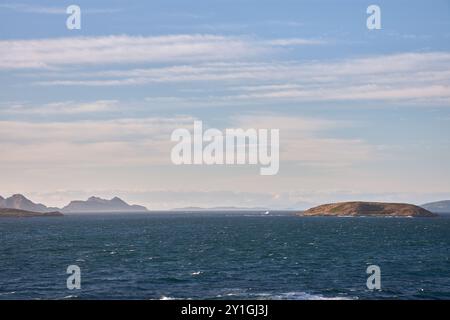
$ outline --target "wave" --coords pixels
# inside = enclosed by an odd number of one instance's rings
[[[318,294],[312,294],[304,292],[286,292],[288,293],[274,294],[262,294],[261,296],[265,296],[272,300],[351,300],[351,299],[344,297],[326,297],[322,295]]]
[[[164,295],[160,297],[159,300],[177,300],[177,298],[172,297],[168,296],[164,296]]]
[[[249,293],[242,290],[233,290],[226,293],[219,294],[215,296],[211,297],[205,297],[199,299],[203,299],[238,300],[350,300],[357,299],[357,297],[353,298],[339,296],[329,297],[324,296],[320,294],[313,294],[304,292],[300,292],[294,291],[295,292],[277,293],[267,293],[263,292],[259,293]],[[167,296],[163,295],[156,299],[161,300],[189,300],[193,298]]]
[[[351,298],[338,296],[332,297],[327,297],[320,294],[312,294],[304,292],[300,292],[294,291],[295,292],[277,293],[252,293],[242,292],[238,293],[234,292],[227,293],[223,295],[217,295],[216,298],[220,298],[243,299],[268,300],[352,300]]]

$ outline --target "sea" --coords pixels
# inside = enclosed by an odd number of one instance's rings
[[[450,299],[450,218],[300,217],[290,213],[236,212],[153,212],[146,214],[97,214],[67,215],[63,217],[15,218],[0,218],[0,299],[272,299],[309,300],[336,299]],[[379,266],[379,289],[369,289],[367,268],[372,265]],[[67,273],[69,266],[77,266],[79,270],[79,289],[67,287],[72,273]]]

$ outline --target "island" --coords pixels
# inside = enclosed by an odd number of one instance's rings
[[[60,212],[56,211],[52,212],[37,212],[18,209],[10,208],[0,208],[0,218],[5,217],[54,217],[62,216],[64,215]]]
[[[344,216],[359,217],[363,216],[386,217],[436,217],[438,215],[413,204],[395,203],[369,202],[356,201],[352,202],[345,202],[326,204],[311,208],[298,215],[305,216]]]

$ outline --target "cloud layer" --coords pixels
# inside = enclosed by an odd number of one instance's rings
[[[85,37],[63,38],[28,40],[6,40],[0,41],[0,69],[29,68],[48,68],[58,66],[91,65],[147,63],[173,62],[226,60],[251,57],[262,52],[268,48],[250,39],[212,35],[193,34],[195,35],[174,35],[149,37],[139,36],[117,35],[102,37]]]
[[[179,127],[191,130],[195,118],[183,116],[170,118],[154,117],[156,118],[51,122],[0,121],[0,147],[9,151],[0,157],[0,166],[19,167],[25,164],[29,166],[53,166],[82,165],[106,167],[125,164],[130,165],[173,165],[170,161],[170,151],[174,144],[170,139],[171,132]],[[373,148],[360,140],[320,137],[316,135],[330,129],[346,126],[346,124],[320,119],[296,117],[290,117],[274,114],[268,116],[255,114],[249,116],[236,116],[230,118],[228,128],[282,129],[280,161],[291,162],[315,163],[315,165],[346,165],[368,159],[373,153]]]
[[[74,73],[73,77],[56,73],[46,74],[47,79],[34,82],[37,84],[51,86],[141,86],[166,83],[175,86],[187,84],[191,87],[200,87],[213,83],[220,87],[222,91],[199,97],[193,96],[184,97],[183,103],[198,104],[224,104],[233,102],[246,103],[266,101],[304,101],[308,102],[327,101],[384,101],[450,105],[450,54],[443,52],[431,52],[427,53],[406,53],[345,59],[335,61],[271,62],[215,62],[188,64],[177,64],[167,67],[133,68],[125,70],[107,70],[95,72]]]

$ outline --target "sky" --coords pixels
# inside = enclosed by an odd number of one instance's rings
[[[118,196],[131,203],[141,204],[155,210],[194,206],[231,206],[305,209],[316,204],[352,200],[407,202],[417,204],[450,198],[450,1],[265,1],[261,0],[137,1],[0,1],[0,196],[22,193],[34,201],[60,207],[75,199],[85,199],[93,195],[108,198]],[[171,133],[178,128],[190,128],[197,119],[210,128],[276,128],[280,130],[280,169],[276,176],[260,176],[259,166],[175,165],[170,161]],[[73,3],[81,7],[81,30],[68,30],[66,8]],[[381,30],[369,30],[366,25],[368,5],[377,4],[381,11]]]

